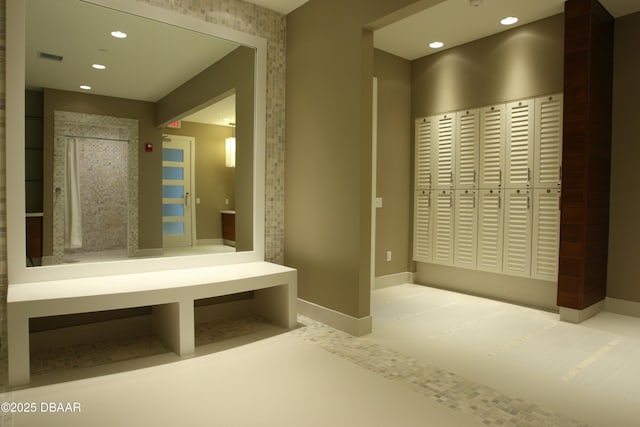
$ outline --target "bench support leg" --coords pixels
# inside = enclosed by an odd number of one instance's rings
[[[297,324],[297,309],[296,305],[297,299],[297,288],[295,282],[262,289],[255,291],[255,299],[257,311],[266,318],[273,323],[284,328],[291,329],[295,328]]]
[[[193,301],[181,301],[181,302],[165,304],[153,306],[153,321],[155,333],[159,336],[170,349],[180,356],[185,356],[193,354],[195,350],[194,314]]]
[[[28,384],[30,381],[30,361],[29,338],[29,320],[27,316],[20,312],[20,309],[12,305],[7,305],[7,318],[8,332],[7,330],[8,340],[7,344],[8,350],[8,381],[11,386]]]

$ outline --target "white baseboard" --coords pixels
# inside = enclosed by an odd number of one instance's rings
[[[305,316],[326,324],[332,327],[343,331],[354,336],[362,336],[372,333],[372,317],[368,316],[361,318],[356,318],[345,314],[316,304],[302,299],[298,298],[297,308],[299,313]]]
[[[640,302],[631,301],[618,299],[614,298],[606,297],[604,304],[604,311],[624,315],[635,317],[640,317]]]
[[[603,309],[604,305],[604,299],[588,307],[581,310],[574,309],[565,307],[559,307],[560,320],[572,323],[580,323],[596,315]]]
[[[403,272],[394,274],[376,277],[375,280],[374,289],[381,289],[398,285],[410,283],[414,283],[413,282],[414,273],[408,272]]]

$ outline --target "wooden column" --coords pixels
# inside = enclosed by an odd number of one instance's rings
[[[595,0],[568,0],[565,4],[564,128],[563,142],[561,224],[558,288],[557,304],[561,307],[582,310],[604,299],[606,292],[609,211],[613,54],[614,18]]]

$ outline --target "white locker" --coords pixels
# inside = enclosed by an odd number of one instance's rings
[[[477,269],[492,272],[502,272],[503,221],[502,190],[496,189],[481,189],[479,192],[477,260]]]
[[[479,188],[489,189],[490,188],[498,188],[502,186],[503,182],[505,127],[505,106],[502,104],[480,109],[480,149],[479,158],[480,180]]]
[[[451,114],[445,114],[434,117],[433,123],[436,128],[436,134],[434,164],[433,188],[438,189],[452,189],[454,184],[455,160],[455,156],[454,151],[456,138],[455,113]]]
[[[438,264],[453,265],[454,219],[454,196],[452,190],[438,190],[433,192],[433,233],[432,262]]]
[[[562,93],[550,96],[540,97],[535,100],[535,124],[536,128],[535,143],[535,159],[534,188],[546,188],[559,187],[561,183],[562,147],[563,129],[562,131],[563,119],[563,98]]]
[[[454,222],[455,226],[454,247],[454,266],[473,269],[476,269],[477,251],[477,225],[478,221],[477,202],[477,194],[476,190],[467,190],[455,190],[455,198],[454,205],[455,215]]]
[[[506,177],[504,186],[507,188],[528,188],[532,185],[532,180],[534,149],[534,117],[535,103],[533,99],[512,102],[507,104],[506,109],[506,158],[505,167]]]
[[[467,110],[456,113],[456,130],[455,163],[456,168],[455,181],[455,189],[466,189],[477,188],[478,182],[479,130],[479,110],[474,109],[472,110]]]
[[[505,194],[504,226],[503,261],[503,273],[520,276],[529,277],[531,274],[531,242],[532,228],[531,197],[530,190],[526,189],[506,189]]]
[[[432,148],[434,139],[433,132],[432,118],[422,118],[416,120],[415,125],[415,189],[425,189],[431,187],[432,168],[433,158],[432,160],[433,150]]]
[[[532,268],[531,275],[533,278],[550,281],[557,282],[559,249],[560,223],[560,190],[556,188],[550,188],[546,189],[535,189],[533,203],[533,227],[532,250]]]
[[[413,257],[414,261],[423,262],[432,262],[432,220],[431,197],[431,191],[422,189],[415,192],[414,197],[414,222]]]

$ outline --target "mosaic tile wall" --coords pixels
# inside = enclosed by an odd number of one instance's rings
[[[5,127],[5,109],[6,101],[5,97],[6,91],[5,77],[6,59],[6,45],[5,41],[6,27],[6,0],[0,0],[0,329],[1,327],[0,336],[1,356],[4,361],[6,358],[6,325],[5,316],[7,285],[7,252],[6,229],[6,169],[5,154],[6,150]]]
[[[138,121],[133,119],[60,111],[55,111],[54,116],[54,170],[53,184],[54,188],[61,188],[54,195],[53,226],[53,263],[62,263],[64,259],[65,221],[65,208],[64,210],[66,171],[65,173],[66,141],[70,136],[79,137],[86,141],[86,137],[102,138],[109,140],[129,141],[125,156],[131,161],[123,163],[128,174],[128,224],[124,224],[127,229],[124,247],[128,248],[128,255],[134,255],[138,247]],[[83,231],[95,224],[84,224],[86,217],[100,218],[95,211],[95,206],[85,212],[92,212],[83,216]],[[94,179],[98,178],[96,174],[92,173]]]
[[[284,132],[285,108],[285,64],[286,18],[278,13],[238,0],[137,0],[211,22],[265,38],[268,44],[267,61],[266,173],[266,183],[265,256],[267,260],[282,263],[284,259]],[[7,280],[6,251],[6,186],[4,154],[5,150],[5,30],[6,0],[0,0],[0,290],[1,346],[5,353],[6,331],[5,313]]]
[[[83,251],[99,251],[109,249],[125,249],[127,245],[127,219],[126,214],[128,209],[127,186],[127,141],[113,141],[97,139],[79,139],[80,186],[83,239]]]

